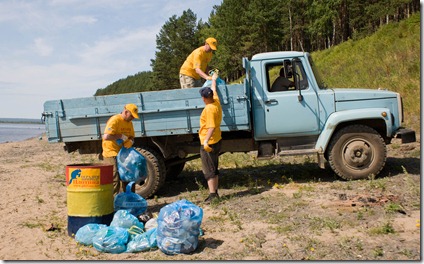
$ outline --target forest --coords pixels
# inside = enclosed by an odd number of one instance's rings
[[[178,75],[180,67],[188,55],[196,48],[203,45],[206,38],[213,35],[218,41],[218,47],[209,66],[220,70],[220,76],[229,83],[238,80],[244,74],[241,62],[242,57],[250,57],[258,53],[285,50],[305,51],[310,53],[329,50],[344,42],[361,40],[375,33],[383,26],[401,21],[410,17],[415,13],[420,13],[420,0],[368,0],[364,1],[348,0],[247,0],[243,1],[233,0],[223,0],[221,5],[215,5],[207,21],[198,20],[196,15],[190,9],[183,11],[180,16],[174,15],[166,21],[156,36],[156,49],[155,58],[151,59],[152,71],[145,71],[130,75],[96,91],[95,95],[101,95],[158,90],[176,89],[180,88]]]

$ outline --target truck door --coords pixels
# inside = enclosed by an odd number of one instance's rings
[[[316,92],[311,86],[307,76],[300,60],[294,60],[292,63],[289,59],[277,64],[275,63],[265,65],[266,73],[266,84],[264,84],[264,89],[267,87],[264,97],[265,123],[265,130],[268,135],[277,136],[288,136],[291,134],[298,136],[307,135],[315,135],[319,133],[319,117],[318,100]]]

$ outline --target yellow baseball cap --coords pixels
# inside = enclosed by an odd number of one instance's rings
[[[217,50],[217,40],[214,38],[211,37],[207,38],[205,42],[210,46],[212,50]]]
[[[127,104],[126,106],[125,104],[125,109],[131,112],[132,116],[137,119],[139,119],[138,113],[138,109],[136,105],[134,104]]]

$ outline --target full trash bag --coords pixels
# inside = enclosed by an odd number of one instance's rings
[[[226,87],[226,82],[222,79],[218,77],[216,80],[216,82],[217,92],[219,89],[219,87]],[[225,91],[224,94],[220,95],[222,96],[222,100],[223,104],[228,104],[228,96],[225,95]],[[212,83],[212,80],[206,80],[202,87],[211,87]]]
[[[128,231],[124,228],[114,226],[110,226],[105,228],[100,229],[97,233],[93,238],[93,247],[99,251],[109,253],[118,254],[126,251],[126,245],[128,241],[129,237]]]
[[[147,206],[147,201],[141,196],[131,191],[132,185],[136,183],[134,182],[130,182],[126,187],[126,191],[122,193],[117,194],[114,199],[114,209],[115,211],[122,210],[127,210],[133,215],[137,217],[146,211],[148,204]]]
[[[157,230],[157,243],[160,250],[166,254],[173,255],[183,253],[189,253],[195,250],[198,245],[198,239],[200,232],[200,227],[203,216],[203,209],[184,199],[178,201],[165,206],[160,211],[157,221],[158,225]]]
[[[141,222],[133,215],[127,210],[118,210],[114,215],[113,219],[110,225],[111,226],[115,227],[119,227],[128,229],[132,227],[132,226],[136,226],[142,229],[144,229],[144,224]]]
[[[117,165],[120,178],[123,182],[129,182],[133,181],[136,182],[147,179],[147,175],[146,160],[142,154],[132,147],[128,148],[122,147],[119,152],[117,156]]]
[[[147,231],[154,228],[157,228],[158,224],[157,223],[157,218],[153,218],[149,219],[144,225],[145,225],[145,230]]]
[[[130,236],[129,243],[128,241],[126,252],[131,253],[146,251],[157,247],[157,228],[153,228],[143,233],[134,236]]]
[[[221,85],[225,85],[224,86],[226,85],[226,82],[222,79],[219,77],[216,79],[216,83],[217,87]],[[212,80],[209,80],[205,81],[205,82],[202,87],[211,87],[212,83]]]
[[[78,243],[89,246],[93,244],[93,238],[101,228],[107,228],[107,225],[101,224],[89,223],[79,228],[75,235],[75,239]]]

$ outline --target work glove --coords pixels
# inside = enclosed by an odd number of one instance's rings
[[[206,140],[203,145],[205,151],[208,152],[212,152],[213,151],[213,147],[212,149],[208,144]]]
[[[118,145],[120,145],[126,142],[124,141],[127,141],[128,137],[126,135],[122,134],[121,136],[122,137],[116,140],[116,141]]]
[[[134,140],[132,139],[128,139],[130,140],[126,140],[124,143],[124,147],[127,148],[131,148],[134,143]]]
[[[218,77],[218,75],[217,71],[215,71],[212,76],[212,80],[215,80],[216,81]]]

